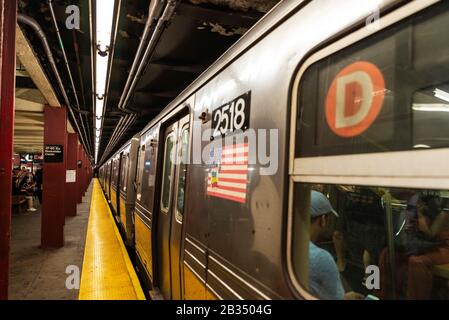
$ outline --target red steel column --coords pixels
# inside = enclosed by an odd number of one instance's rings
[[[87,152],[85,152],[85,184],[84,188],[85,192],[87,192],[88,184],[88,179],[89,181],[88,174],[88,168],[89,164]]]
[[[50,247],[55,248],[64,246],[65,199],[66,175],[67,141],[67,116],[66,109],[62,107],[57,108],[46,106],[44,110],[44,148],[49,145],[55,145],[62,146],[62,161],[58,162],[50,162],[46,160],[47,156],[44,153],[43,178],[44,183],[43,188],[43,202],[42,211],[41,246],[44,248]]]
[[[82,176],[82,196],[86,195],[85,194],[86,187],[86,156],[84,148],[83,149],[82,155],[83,157]]]
[[[10,243],[11,221],[11,205],[12,171],[14,119],[15,85],[15,76],[16,58],[15,47],[17,8],[17,0],[0,0],[0,109],[0,300],[6,300],[8,296],[9,259]]]
[[[88,157],[86,152],[85,157],[86,162],[85,169],[86,174],[85,185],[85,192],[87,192],[89,178],[88,173]]]
[[[86,152],[86,180],[85,187],[86,193],[89,185],[90,178],[89,180],[89,168],[90,164],[88,155]]]
[[[77,168],[78,137],[77,133],[68,133],[67,153],[66,171],[67,169],[67,177],[70,181],[66,181],[65,216],[76,216],[77,212],[77,181],[80,178],[76,176]],[[73,180],[70,178],[74,178]]]
[[[77,179],[77,184],[76,182],[77,188],[76,194],[77,198],[77,202],[80,203],[82,202],[82,147],[80,143],[78,141],[77,154],[77,173],[76,173],[78,178]]]
[[[81,170],[82,180],[81,192],[81,196],[84,197],[84,195],[86,192],[86,152],[83,147],[82,152],[83,158],[82,156],[83,162],[83,166]]]

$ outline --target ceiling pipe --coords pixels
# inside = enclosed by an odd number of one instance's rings
[[[126,94],[123,104],[124,110],[131,96],[134,91],[138,81],[142,75],[145,68],[152,57],[154,52],[155,47],[160,37],[165,26],[171,19],[180,0],[169,0],[166,5],[163,12],[161,17],[159,18],[156,26],[153,32],[150,40],[143,56],[140,64],[129,89]]]
[[[26,16],[22,14],[18,14],[17,21],[30,27],[31,27],[36,34],[39,38],[42,44],[47,56],[47,58],[54,73],[62,94],[67,107],[73,120],[77,130],[80,134],[80,137],[84,146],[89,151],[88,146],[77,121],[75,115],[71,106],[58,71],[50,48],[47,40],[46,36],[40,26],[33,18]]]
[[[152,0],[149,7],[149,11],[148,18],[146,22],[144,30],[134,59],[123,90],[123,93],[120,98],[118,106],[118,109],[125,112],[129,112],[123,102],[131,84],[136,72],[138,69],[141,62],[141,57],[146,43],[147,43],[152,27],[158,19],[162,13],[166,0]],[[119,130],[121,133],[122,125],[126,128],[129,124],[132,118],[127,115],[121,118],[118,124],[112,134],[107,146],[106,147],[104,153],[107,153],[111,147],[115,144],[117,139],[119,135]]]
[[[85,91],[83,79],[83,75],[81,69],[81,65],[79,49],[78,41],[76,36],[76,32],[74,29],[72,32],[74,44],[74,48],[76,59],[77,66],[77,70],[79,77],[79,84],[81,89],[82,103],[87,110],[86,105],[87,107],[85,96]],[[88,137],[92,137],[91,133],[90,126],[87,126],[87,133]],[[83,116],[86,121],[86,123],[89,123],[90,117],[89,119],[88,114],[84,114]],[[93,145],[93,140],[90,140],[91,148]],[[92,148],[91,151],[92,153]]]
[[[108,143],[105,148],[103,152],[102,157],[99,159],[103,159],[104,156],[109,150],[111,142],[114,138],[114,133],[115,135],[116,129],[117,127],[121,126],[126,117],[127,116],[121,116],[121,117],[116,127],[111,135],[111,136]]]
[[[71,85],[75,99],[76,105],[76,109],[79,113],[81,111],[80,108],[78,97],[74,83],[72,75],[68,61],[64,46],[58,25],[54,11],[53,5],[53,1],[52,0],[48,0],[48,5],[51,13],[53,24],[56,30],[58,40],[63,56],[64,61],[69,77]],[[80,119],[82,128],[85,136],[88,137],[88,136],[84,123],[83,119],[81,114],[78,113],[79,119]],[[92,152],[91,146],[90,143],[90,139],[87,138],[88,146],[90,152]]]
[[[54,11],[53,5],[53,1],[52,0],[48,0],[48,5],[51,13],[53,25],[55,27],[58,40],[63,56],[64,61],[69,77],[73,91],[77,107],[77,111],[80,111],[80,109],[78,97],[76,92],[74,83],[70,68],[68,62],[68,61],[59,29]]]
[[[134,121],[137,116],[136,114],[127,114],[124,116],[122,116],[110,139],[108,144],[105,149],[101,158],[101,162],[108,155],[113,147],[118,141],[125,128],[133,121]]]
[[[172,18],[176,8],[180,1],[181,0],[169,0],[166,4],[161,16],[157,19],[157,23],[142,58],[141,58],[136,55],[134,62],[140,61],[138,68],[134,75],[130,74],[128,78],[133,80],[128,90],[124,91],[122,97],[124,96],[123,103],[119,104],[121,110],[126,110],[127,105],[131,96],[134,91],[138,81],[142,75],[145,68],[151,59],[158,41],[166,25]],[[109,154],[106,154],[113,148],[117,140],[123,132],[127,130],[132,123],[134,122],[136,117],[129,117],[121,128],[117,126],[105,150],[102,159]],[[151,20],[149,24],[153,24]]]
[[[161,1],[157,0],[152,0],[150,5],[148,18],[146,22],[143,34],[140,42],[130,71],[118,105],[118,109],[125,109],[124,101],[125,95],[129,90],[132,80],[138,68],[141,61],[141,56],[144,49],[145,43],[147,43],[151,28],[156,20],[157,21],[161,14],[164,6],[165,2],[164,0]]]

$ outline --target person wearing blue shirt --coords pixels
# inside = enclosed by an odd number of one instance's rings
[[[322,236],[326,231],[328,214],[333,214],[338,217],[337,213],[332,207],[327,197],[323,194],[317,191],[311,191],[311,206],[310,210],[311,222],[311,233],[310,231],[311,240],[309,246],[309,289],[312,294],[317,297],[326,300],[359,300],[364,298],[363,295],[353,292],[345,293],[337,266],[336,262],[329,252],[319,247],[315,244]]]

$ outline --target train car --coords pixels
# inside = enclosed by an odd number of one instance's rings
[[[98,170],[98,174],[97,176],[101,186],[104,191],[104,167],[100,167]]]
[[[282,1],[141,131],[136,159],[134,229],[138,269],[152,289],[166,299],[313,299],[346,298],[342,293],[316,290],[315,252],[327,252],[320,266],[333,257],[348,290],[377,295],[382,298],[429,298],[434,295],[432,277],[422,277],[410,268],[406,289],[396,273],[387,271],[387,265],[395,267],[402,256],[411,265],[424,262],[431,247],[420,250],[417,259],[407,258],[408,241],[401,238],[407,219],[403,217],[419,204],[427,208],[429,220],[436,219],[441,223],[438,238],[448,234],[449,179],[446,168],[449,151],[449,46],[445,32],[449,23],[449,2],[432,0],[408,1]],[[324,196],[338,215],[330,215],[325,228],[310,217],[316,191]],[[438,266],[449,262],[445,246],[440,255],[433,255],[428,274],[444,279],[444,272],[438,272]],[[371,269],[378,270],[382,288],[366,286],[366,277]],[[327,231],[322,239],[314,239],[317,228]],[[119,163],[115,154],[111,162]],[[104,166],[107,172],[111,159]]]
[[[111,181],[110,193],[111,191],[110,203],[117,220],[120,226],[121,231],[124,236],[126,244],[130,247],[134,247],[134,209],[136,197],[136,183],[135,179],[137,166],[137,155],[139,144],[140,134],[138,134],[115,153],[112,158]],[[100,170],[106,166],[99,167],[99,172],[103,172]]]

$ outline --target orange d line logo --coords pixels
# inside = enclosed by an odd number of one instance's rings
[[[359,135],[369,128],[381,111],[385,95],[385,81],[382,73],[377,66],[369,62],[363,61],[359,61],[346,67],[337,74],[330,87],[326,101],[326,119],[329,126],[333,132],[339,136],[348,138]]]

